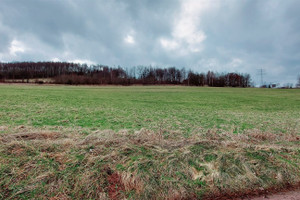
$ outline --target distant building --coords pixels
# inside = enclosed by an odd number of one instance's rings
[[[279,84],[269,83],[271,84],[266,84],[261,86],[261,88],[278,88]]]

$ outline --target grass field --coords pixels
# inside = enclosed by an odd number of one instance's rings
[[[231,196],[266,190],[275,187],[283,187],[300,183],[300,90],[261,89],[249,88],[218,88],[163,86],[100,87],[88,86],[8,85],[2,84],[0,90],[0,199],[50,198],[55,199],[125,199],[197,199],[220,196]]]
[[[157,130],[161,128],[172,131],[178,130],[186,134],[202,129],[206,130],[213,128],[240,133],[250,129],[257,129],[274,133],[284,133],[299,128],[300,90],[284,90],[221,88],[171,87],[83,87],[49,86],[13,86],[1,85],[0,90],[0,124],[11,126],[23,125],[37,127],[49,126],[78,127],[103,130],[110,129],[117,131],[121,129],[136,130],[143,128]]]

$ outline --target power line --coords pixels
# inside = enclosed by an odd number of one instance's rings
[[[258,74],[260,77],[261,81],[261,85],[262,87],[264,82],[263,81],[263,76],[266,75],[265,69],[261,68],[262,69],[258,69]]]

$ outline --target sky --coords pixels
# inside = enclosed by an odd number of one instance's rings
[[[175,66],[179,68],[183,67],[199,72],[206,72],[210,70],[217,72],[232,72],[249,73],[255,84],[260,84],[259,69],[263,69],[264,73],[263,79],[265,83],[295,84],[300,71],[300,0],[126,0],[0,0],[0,62],[25,61],[65,61],[81,63],[128,67],[141,65],[165,67]]]

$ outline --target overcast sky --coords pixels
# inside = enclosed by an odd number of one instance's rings
[[[267,74],[263,77],[266,82],[295,83],[297,76],[300,72],[300,0],[126,0],[0,0],[0,62],[19,61],[61,61],[84,62],[90,64],[101,64],[126,67],[141,65],[150,65],[163,67],[170,66],[184,67],[200,72],[211,70],[219,72],[246,72],[250,73],[254,82],[260,84],[258,69],[263,68]]]

